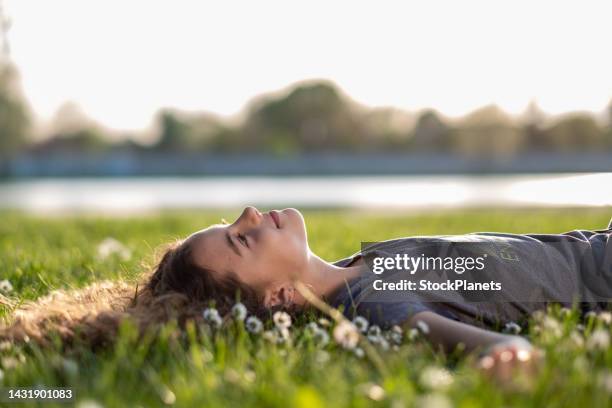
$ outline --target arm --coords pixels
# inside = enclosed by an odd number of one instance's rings
[[[424,311],[414,314],[408,321],[409,327],[418,327],[417,323],[421,321],[425,323],[429,329],[425,337],[437,347],[441,347],[448,352],[452,352],[461,343],[467,352],[469,352],[479,349],[481,350],[498,344],[502,344],[508,342],[523,342],[526,348],[530,343],[522,337],[507,335],[486,330],[450,319],[433,312],[428,311]]]
[[[467,352],[482,350],[484,355],[478,360],[478,366],[485,374],[498,380],[502,383],[508,383],[512,378],[513,374],[519,371],[532,377],[537,372],[539,359],[542,355],[539,350],[533,348],[529,342],[524,337],[502,334],[482,329],[463,323],[455,321],[429,311],[424,311],[416,314],[409,319],[407,323],[412,327],[419,327],[419,322],[425,323],[428,329],[424,336],[437,347],[441,347],[448,352],[453,352],[461,343]]]

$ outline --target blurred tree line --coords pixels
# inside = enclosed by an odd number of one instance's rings
[[[61,109],[45,140],[28,143],[29,117],[23,101],[14,90],[15,72],[9,67],[3,67],[0,73],[0,153],[6,157],[23,149],[38,153],[61,152],[78,152],[89,153],[125,150],[144,152],[272,153],[281,156],[313,152],[435,152],[456,154],[466,156],[511,156],[526,152],[543,152],[612,151],[612,103],[608,108],[607,123],[599,123],[592,115],[585,113],[574,113],[552,118],[545,116],[533,102],[521,116],[511,117],[495,106],[486,106],[458,119],[445,118],[434,110],[426,110],[415,114],[391,108],[368,109],[355,103],[345,96],[331,83],[324,81],[305,83],[294,87],[281,96],[261,96],[249,104],[242,119],[237,122],[229,121],[207,113],[189,113],[168,109],[160,110],[155,119],[155,143],[144,145],[134,142],[138,137],[111,140],[104,129],[86,118],[73,105]]]
[[[416,114],[390,108],[368,109],[357,105],[341,94],[335,86],[326,81],[296,86],[282,97],[262,97],[251,103],[242,122],[231,125],[211,115],[203,114],[188,115],[169,110],[161,111],[157,117],[159,141],[151,147],[159,150],[225,152],[260,152],[280,155],[330,151],[359,152],[411,151],[444,152],[470,156],[475,155],[512,156],[526,151],[559,152],[612,150],[612,102],[608,108],[607,123],[600,123],[590,114],[578,112],[548,119],[533,102],[522,116],[512,117],[493,105],[481,108],[462,118],[451,120],[430,109]]]

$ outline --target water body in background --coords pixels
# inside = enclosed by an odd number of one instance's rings
[[[484,206],[595,206],[612,205],[612,173],[594,173],[590,174],[573,174],[474,176],[394,176],[268,177],[130,178],[30,179],[0,183],[0,208],[18,209],[35,212],[78,211],[128,212],[162,209],[213,208],[241,207],[248,204],[269,207],[293,206],[300,207],[408,208],[450,208]]]

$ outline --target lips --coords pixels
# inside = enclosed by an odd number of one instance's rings
[[[270,210],[270,215],[275,224],[277,228],[280,228],[280,217],[277,211],[273,210],[271,212]]]

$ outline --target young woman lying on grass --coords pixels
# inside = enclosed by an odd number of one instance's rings
[[[332,263],[322,259],[310,250],[304,220],[300,212],[292,208],[264,213],[249,205],[232,224],[217,224],[196,232],[168,248],[157,266],[136,289],[124,283],[83,290],[68,300],[64,295],[51,295],[16,311],[13,325],[0,331],[0,336],[18,341],[25,336],[43,342],[52,329],[57,329],[67,342],[77,333],[95,346],[112,338],[122,318],[131,317],[144,329],[175,317],[182,327],[188,320],[203,321],[202,311],[213,301],[222,314],[228,312],[236,300],[237,292],[250,314],[268,317],[275,311],[303,312],[311,306],[307,298],[313,295],[342,310],[349,319],[364,315],[373,324],[383,327],[395,325],[419,329],[432,344],[449,352],[459,350],[483,352],[485,368],[493,370],[532,364],[535,351],[527,340],[514,334],[504,334],[490,329],[502,327],[519,327],[513,324],[554,300],[569,307],[568,298],[581,302],[583,310],[596,310],[608,306],[602,299],[612,290],[612,221],[606,230],[594,231],[579,230],[557,235],[524,235],[485,233],[450,236],[398,238],[368,246],[366,250]],[[366,260],[370,255],[392,257],[398,254],[421,255],[424,249],[459,242],[470,242],[486,249],[496,275],[512,275],[509,290],[516,300],[526,291],[538,289],[548,301],[501,301],[459,302],[452,291],[429,295],[415,293],[396,301],[378,301],[375,292],[364,290],[363,277],[376,278]],[[588,289],[584,283],[585,267],[591,280]],[[593,281],[603,292],[592,294]]]

